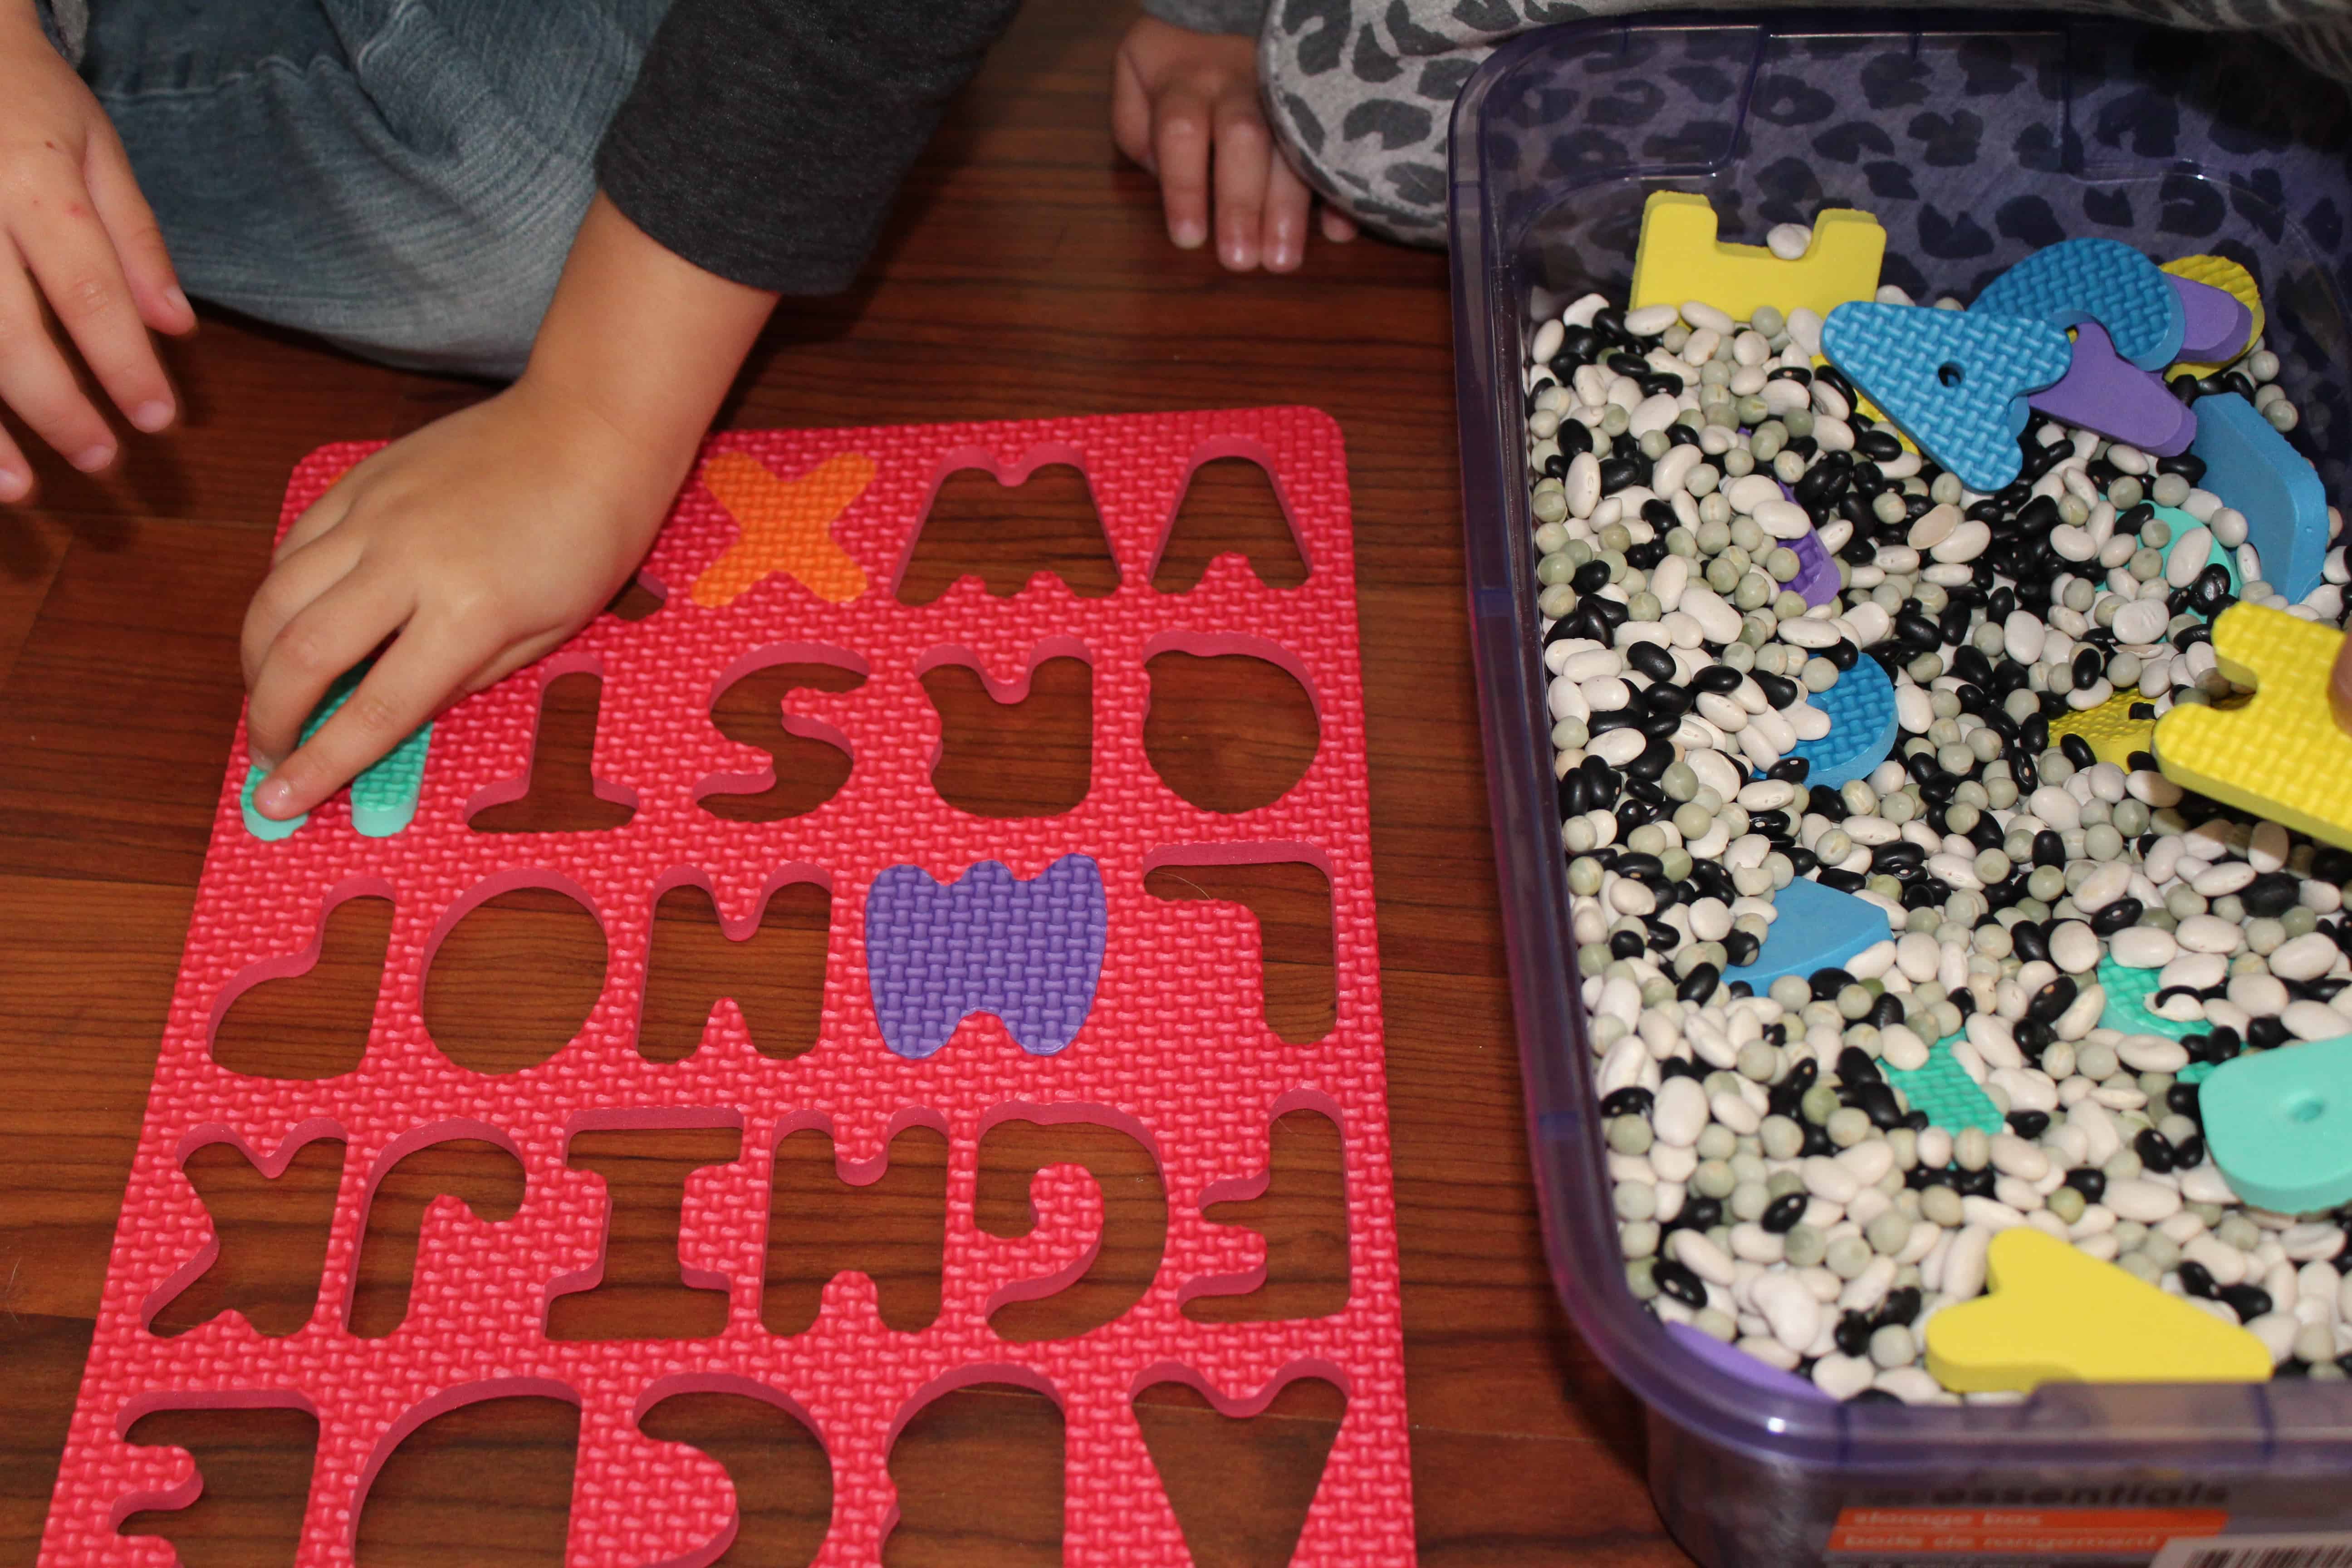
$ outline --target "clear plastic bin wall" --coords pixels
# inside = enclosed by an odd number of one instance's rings
[[[1452,179],[1454,299],[1469,588],[1495,829],[1535,1164],[1556,1286],[1584,1338],[1649,1408],[1652,1487],[1669,1526],[1705,1563],[1732,1568],[1820,1561],[1839,1510],[1852,1507],[2208,1507],[2282,1528],[2352,1524],[2352,1394],[2346,1384],[2285,1381],[2252,1387],[2053,1387],[2017,1406],[1954,1409],[1827,1405],[1762,1392],[1679,1352],[1627,1291],[1609,1206],[1581,1012],[1570,982],[1568,892],[1551,785],[1525,480],[1521,357],[1536,320],[1589,289],[1623,297],[1645,196],[1664,188],[1708,196],[1727,239],[1759,244],[1768,226],[1845,205],[1874,213],[1890,234],[1885,277],[1920,298],[1962,297],[2032,249],[2067,237],[2110,236],[2161,258],[2209,251],[2242,261],[2261,282],[2284,384],[2304,416],[2295,436],[2340,506],[2352,476],[2347,223],[2352,223],[2352,119],[2343,89],[2261,41],[2041,16],[1798,12],[1578,23],[1507,43],[1471,79],[1455,108]]]

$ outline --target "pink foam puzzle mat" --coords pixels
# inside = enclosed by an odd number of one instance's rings
[[[245,826],[243,732],[227,757],[210,846],[39,1560],[53,1568],[173,1563],[166,1541],[116,1532],[134,1511],[186,1507],[203,1484],[186,1450],[125,1440],[142,1415],[178,1408],[285,1406],[314,1415],[319,1439],[297,1563],[348,1564],[369,1486],[403,1438],[433,1416],[480,1399],[528,1393],[570,1400],[581,1413],[566,1562],[577,1568],[708,1564],[734,1536],[733,1489],[715,1459],[639,1429],[646,1411],[684,1391],[751,1394],[798,1416],[830,1455],[835,1510],[819,1564],[877,1564],[898,1514],[887,1464],[895,1436],[934,1397],[973,1383],[1018,1383],[1050,1394],[1065,1415],[1065,1561],[1177,1568],[1192,1561],[1132,1409],[1143,1387],[1185,1381],[1229,1415],[1250,1415],[1302,1376],[1338,1384],[1347,1404],[1293,1562],[1334,1567],[1410,1563],[1412,1531],[1349,498],[1340,432],[1317,410],[1285,408],[713,437],[642,574],[663,604],[642,620],[602,616],[562,650],[449,710],[432,727],[412,819],[381,837],[357,831],[345,796],[272,842]],[[866,1275],[837,1274],[807,1332],[772,1333],[760,1314],[772,1170],[780,1141],[808,1127],[830,1132],[845,1182],[877,1180],[895,1133],[919,1124],[943,1133],[950,1154],[941,1309],[921,1332],[887,1329]],[[443,938],[484,900],[533,886],[569,894],[602,922],[609,955],[604,988],[578,1034],[545,1063],[499,1077],[464,1069],[436,1047],[421,1012],[426,974]],[[819,1044],[788,1061],[761,1054],[731,1002],[716,1006],[698,1050],[667,1066],[641,1056],[635,1038],[656,903],[675,887],[707,889],[731,939],[749,938],[772,891],[803,880],[828,889],[832,910]],[[743,1152],[688,1183],[678,1250],[686,1284],[729,1292],[725,1331],[702,1340],[554,1341],[546,1331],[551,1300],[600,1281],[609,1202],[601,1177],[566,1163],[576,1133],[618,1128],[737,1129]],[[1034,1229],[1008,1241],[975,1223],[979,1142],[1012,1119],[1108,1124],[1153,1153],[1167,1194],[1168,1234],[1157,1278],[1132,1310],[1076,1338],[1016,1342],[991,1331],[995,1308],[1057,1291],[1083,1274],[1099,1244],[1103,1195],[1082,1166],[1052,1165],[1032,1182]],[[198,1148],[227,1142],[268,1175],[317,1139],[346,1144],[316,1308],[297,1332],[269,1338],[234,1310],[169,1339],[148,1325],[214,1262],[220,1241],[184,1164]],[[1146,759],[1147,660],[1167,650],[1270,659],[1310,692],[1321,738],[1304,778],[1273,805],[1231,816],[1188,805]],[[1039,661],[1066,655],[1092,667],[1091,793],[1065,816],[1002,821],[951,808],[931,785],[942,730],[919,677],[961,662],[1010,701]],[[1044,574],[1004,598],[969,577],[920,607],[894,594],[942,479],[971,467],[1014,484],[1045,463],[1071,463],[1087,478],[1121,585],[1088,600]],[[313,963],[329,910],[358,895],[388,898],[394,922],[366,1053],[355,1070],[315,1082],[244,1076],[213,1059],[212,1033],[241,991]],[[1186,1300],[1255,1289],[1267,1273],[1264,1238],[1203,1211],[1265,1190],[1276,1118],[1315,1110],[1341,1130],[1349,1251],[1347,1304],[1332,1316],[1272,1322],[1193,1322]],[[1244,905],[1156,898],[1143,884],[1157,867],[1303,860],[1329,879],[1337,1021],[1321,1041],[1286,1045],[1265,1021],[1259,931]],[[377,1339],[350,1329],[355,1266],[376,1184],[408,1153],[458,1139],[494,1142],[524,1169],[520,1208],[496,1223],[443,1195],[424,1214],[406,1319]],[[769,760],[713,726],[716,695],[762,665],[814,661],[863,678],[848,691],[793,691],[783,721],[850,754],[848,783],[806,816],[743,825],[702,809],[709,794],[766,787]],[[1183,595],[1149,585],[1193,468],[1223,456],[1255,459],[1271,476],[1309,571],[1303,586],[1276,591],[1227,554]],[[472,814],[524,793],[545,683],[576,670],[602,677],[595,788],[635,811],[625,826],[596,832],[479,833]],[[290,479],[287,521],[371,447],[346,444],[312,453]]]

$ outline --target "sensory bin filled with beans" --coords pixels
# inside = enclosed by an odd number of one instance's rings
[[[1739,320],[1701,300],[1637,308],[1586,293],[1532,326],[1523,385],[1536,578],[1574,946],[1627,1283],[1653,1313],[1843,1398],[1946,1404],[2022,1397],[1948,1390],[1926,1365],[1925,1331],[1937,1314],[1983,1294],[1991,1238],[2029,1225],[2257,1337],[2279,1376],[2342,1380],[2352,1368],[2352,1209],[2280,1214],[2242,1201],[2207,1147],[2199,1085],[2223,1062],[2352,1033],[2351,854],[2182,788],[2140,741],[2092,744],[2187,705],[2239,700],[2211,646],[2213,617],[2242,601],[2338,627],[2352,570],[2333,507],[2322,582],[2293,603],[2266,581],[2243,514],[2207,489],[2197,456],[2158,456],[2034,413],[2015,481],[1979,494],[1900,435],[1822,353],[1822,316],[1759,307]],[[1832,965],[1743,984],[1801,880],[1877,905],[1891,932]],[[1841,694],[1884,672],[1896,727],[1886,760],[1835,783],[1821,776]],[[2243,396],[2281,434],[2298,420],[2259,335],[2228,363],[2164,372],[2175,397]],[[1803,256],[1811,233],[1784,225],[1769,237],[1775,256]]]

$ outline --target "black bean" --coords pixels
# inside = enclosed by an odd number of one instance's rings
[[[2061,738],[2060,751],[2078,772],[2095,765],[2097,759],[2087,739],[2078,733],[2070,732]],[[2095,650],[2085,648],[2078,652],[2075,661],[2076,672],[2074,678],[2077,686],[2087,686],[2097,679],[2101,661]],[[2090,660],[2090,671],[2086,676],[2083,668],[2085,658]]]
[[[2141,902],[2126,896],[2105,905],[2092,916],[2090,923],[2095,933],[2102,937],[2110,937],[2137,924],[2144,911]]]
[[[1801,1219],[1808,1205],[1808,1194],[1801,1190],[1786,1194],[1769,1204],[1759,1222],[1762,1229],[1769,1233],[1785,1234]]]
[[[2027,1017],[2046,1024],[2052,1024],[2074,1003],[2077,994],[2077,984],[2071,976],[2061,974],[2039,988],[2028,1001]]]
[[[2030,1140],[2039,1139],[2050,1124],[2049,1113],[2041,1110],[2011,1110],[2006,1119],[2011,1128],[2021,1137]]]
[[[2133,1148],[2147,1170],[2158,1174],[2169,1173],[2176,1166],[2175,1150],[2169,1141],[2156,1128],[2145,1128],[2134,1139]]]
[[[1880,1326],[1908,1326],[1916,1320],[1923,1305],[1922,1295],[1916,1287],[1904,1286],[1889,1291],[1874,1315],[1874,1322]]]
[[[1720,981],[1720,969],[1714,963],[1702,963],[1696,965],[1676,987],[1676,997],[1685,1003],[1704,1004],[1712,996]]]
[[[1662,1258],[1654,1261],[1651,1278],[1662,1293],[1692,1309],[1704,1309],[1707,1300],[1704,1284],[1694,1271],[1676,1260]]]
[[[2273,918],[2284,914],[2297,903],[2300,894],[2299,879],[2283,870],[2258,874],[2238,895],[2247,913],[2260,917]]]
[[[2070,1169],[2065,1175],[2065,1184],[2080,1192],[2087,1202],[2098,1202],[2104,1196],[2105,1179],[2103,1171],[2096,1167],[2083,1166]]]
[[[2242,1324],[2273,1310],[2273,1300],[2268,1292],[2257,1285],[2242,1283],[2218,1289],[2215,1295],[2237,1313]]]
[[[1647,1115],[1653,1107],[1654,1099],[1651,1090],[1637,1085],[1621,1089],[1601,1099],[1600,1109],[1603,1116],[1612,1118],[1627,1115]]]
[[[1842,1082],[1849,1086],[1883,1081],[1883,1074],[1875,1061],[1858,1047],[1847,1046],[1841,1049],[1837,1061],[1837,1073]]]
[[[2209,1299],[2216,1298],[2216,1283],[2209,1268],[2192,1259],[2182,1259],[2178,1266],[2178,1275],[2184,1291],[2189,1296]]]
[[[1905,1113],[1898,1103],[1893,1088],[1882,1082],[1860,1084],[1853,1091],[1853,1103],[1866,1114],[1874,1127],[1882,1130],[1890,1130],[1903,1124]]]
[[[1629,645],[1625,651],[1626,661],[1641,673],[1658,682],[1671,682],[1675,678],[1676,667],[1671,653],[1659,644],[1649,642],[1636,642]]]

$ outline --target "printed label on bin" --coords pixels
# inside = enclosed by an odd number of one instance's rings
[[[2025,1556],[2146,1562],[2169,1544],[2185,1544],[2221,1534],[2230,1519],[2226,1510],[2189,1509],[2046,1509],[1847,1508],[1841,1512],[1829,1538],[1828,1550],[1844,1563],[1928,1561],[1950,1568],[1960,1559]],[[2231,1563],[2227,1568],[2261,1568],[2257,1565]]]
[[[2352,1531],[2232,1536],[2221,1540],[2179,1537],[2168,1542],[2149,1568],[2352,1568]]]

